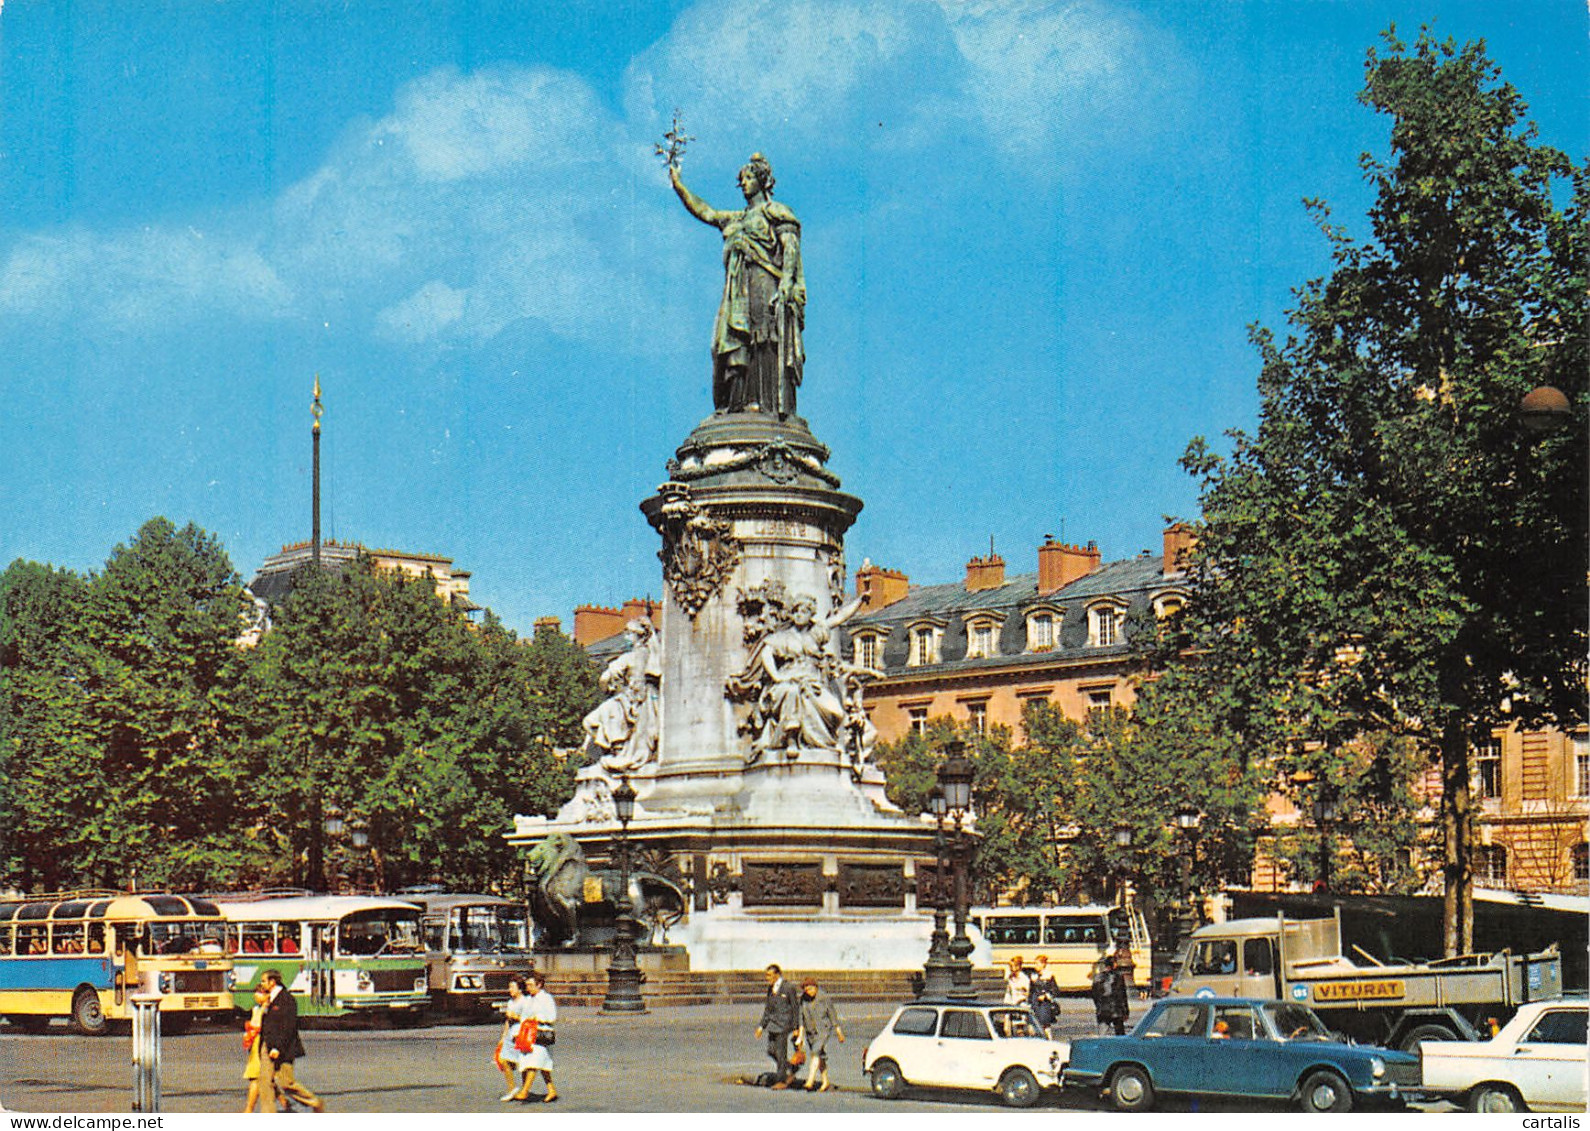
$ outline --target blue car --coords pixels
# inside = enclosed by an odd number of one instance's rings
[[[1129,1035],[1073,1040],[1063,1079],[1065,1086],[1100,1088],[1118,1111],[1141,1111],[1150,1108],[1159,1094],[1202,1095],[1295,1101],[1304,1112],[1349,1111],[1358,1103],[1393,1104],[1412,1097],[1419,1084],[1419,1059],[1413,1054],[1345,1043],[1332,1035],[1311,1008],[1293,1003],[1258,998],[1169,998],[1157,1003]]]

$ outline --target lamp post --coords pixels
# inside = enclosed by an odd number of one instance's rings
[[[620,825],[619,846],[621,889],[616,906],[616,934],[608,970],[608,986],[601,1008],[604,1013],[646,1013],[645,1003],[640,991],[641,973],[636,962],[633,909],[629,893],[630,879],[630,857],[627,827],[634,814],[636,795],[626,776],[612,793],[616,814]]]
[[[1335,802],[1329,790],[1322,785],[1319,795],[1313,803],[1313,810],[1320,836],[1319,857],[1319,890],[1327,893],[1330,889],[1331,860],[1333,855],[1333,846],[1330,833],[1330,828],[1337,815]]]
[[[968,902],[967,845],[963,822],[971,807],[974,766],[964,755],[964,743],[955,740],[946,746],[948,756],[939,769],[938,776],[948,815],[954,819],[952,852],[954,917],[954,934],[949,943],[952,985],[948,996],[959,999],[970,999],[976,996],[970,959],[973,945],[966,933]]]
[[[1123,907],[1127,904],[1127,854],[1132,845],[1132,828],[1123,821],[1116,824],[1114,831],[1114,843],[1119,852],[1120,863],[1117,867],[1117,904]]]
[[[335,882],[328,883],[327,855],[335,853],[337,844],[347,828],[341,809],[333,802],[323,808],[318,826],[318,835],[312,838],[310,868],[312,882],[317,890],[330,891]],[[335,868],[331,874],[335,877]]]
[[[932,894],[934,923],[927,962],[924,967],[923,996],[930,999],[943,998],[950,994],[954,983],[946,916],[947,903],[944,890],[945,850],[945,822],[948,806],[943,787],[936,783],[929,792],[927,805],[935,820],[935,858]]]
[[[1193,907],[1193,875],[1196,863],[1197,840],[1200,834],[1202,815],[1195,806],[1186,803],[1175,812],[1175,825],[1186,841],[1187,849],[1181,858],[1181,901],[1183,912],[1181,928],[1178,934],[1178,944],[1187,937],[1196,926],[1198,917]]]

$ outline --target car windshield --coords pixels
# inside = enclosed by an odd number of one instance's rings
[[[1328,1029],[1314,1012],[1306,1006],[1287,1003],[1265,1005],[1264,1010],[1276,1032],[1282,1040],[1301,1041],[1328,1041],[1333,1039]]]

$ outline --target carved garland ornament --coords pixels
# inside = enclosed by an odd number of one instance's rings
[[[693,620],[708,600],[720,590],[740,560],[741,544],[733,537],[730,522],[712,517],[693,501],[688,486],[669,482],[661,487],[660,529],[664,544],[659,556],[663,564],[664,578],[676,603]]]

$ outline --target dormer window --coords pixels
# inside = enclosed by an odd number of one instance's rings
[[[940,663],[940,642],[943,630],[937,625],[932,623],[920,623],[909,627],[908,634],[910,649],[908,662],[910,666],[922,666]]]
[[[985,611],[967,615],[965,619],[967,642],[966,659],[988,658],[998,654],[998,636],[1003,617]]]
[[[1026,620],[1027,652],[1044,652],[1052,650],[1059,646],[1061,614],[1057,608],[1041,607],[1027,611]]]
[[[875,671],[880,670],[880,666],[882,651],[880,634],[873,632],[865,632],[853,635],[853,662],[855,666]]]
[[[1088,611],[1089,621],[1089,644],[1094,647],[1107,647],[1116,645],[1124,641],[1124,607],[1114,603],[1105,602],[1090,607]]]
[[[1167,593],[1155,597],[1153,601],[1154,610],[1157,618],[1163,620],[1171,617],[1182,611],[1185,606],[1185,598],[1179,593]]]

